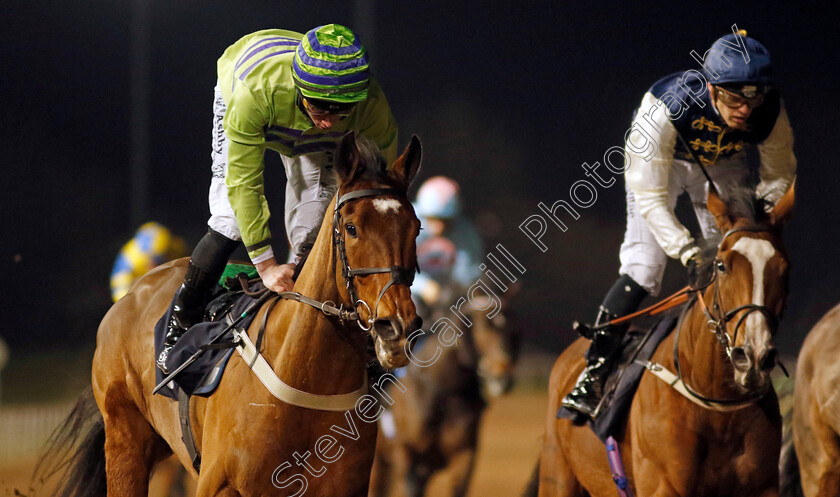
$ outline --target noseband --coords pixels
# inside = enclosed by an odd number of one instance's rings
[[[752,303],[740,306],[725,312],[720,303],[720,292],[716,269],[710,281],[696,290],[699,303],[708,320],[707,325],[711,331],[715,333],[719,341],[724,348],[728,357],[732,362],[732,348],[737,339],[738,330],[752,312],[759,312],[765,316],[772,334],[775,335],[779,320],[778,316],[765,306]],[[720,243],[721,246],[728,236],[738,232],[767,232],[767,228],[759,226],[747,226],[729,230],[723,237]],[[713,301],[711,311],[703,299],[701,291],[713,284]],[[727,329],[727,324],[740,313],[742,313],[735,326],[731,339]],[[715,264],[716,268],[720,261],[716,259]]]
[[[401,266],[358,268],[351,268],[347,255],[341,220],[340,210],[342,206],[351,201],[361,198],[386,195],[392,195],[407,199],[406,190],[395,188],[375,188],[352,191],[338,196],[335,205],[333,224],[333,267],[335,267],[335,254],[337,253],[342,266],[342,273],[355,315],[357,323],[362,330],[369,331],[376,319],[380,301],[391,286],[397,284],[410,287],[414,279],[416,267],[408,268]],[[355,285],[355,277],[381,273],[390,273],[391,277],[389,281],[381,290],[372,309],[367,302],[359,298]],[[364,321],[359,310],[360,306],[367,308],[369,318]]]
[[[724,311],[720,301],[719,281],[717,277],[717,264],[721,261],[715,260],[715,271],[708,282],[691,290],[707,318],[707,326],[716,336],[719,342],[723,347],[731,364],[735,367],[732,354],[737,337],[738,330],[745,321],[748,315],[754,312],[761,312],[766,318],[774,336],[778,327],[779,317],[765,306],[751,303],[737,307],[728,311]],[[730,405],[746,405],[763,397],[770,388],[769,382],[760,390],[738,399],[716,399],[708,398],[698,393],[683,382],[686,389],[691,395],[707,404]],[[682,379],[678,350],[679,334],[683,320],[692,305],[688,304],[679,319],[674,344],[674,360],[678,379]],[[754,225],[730,229],[723,235],[718,250],[729,236],[738,232],[768,232],[766,227]],[[713,301],[711,311],[703,299],[703,291],[713,284]],[[740,313],[741,315],[735,326],[732,337],[728,334],[727,324],[735,318]]]

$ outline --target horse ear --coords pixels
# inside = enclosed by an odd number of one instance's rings
[[[731,218],[728,214],[728,211],[725,203],[720,198],[715,190],[710,190],[708,194],[707,203],[708,210],[711,212],[715,219],[716,224],[722,233],[727,231],[732,228],[733,223]]]
[[[391,170],[391,174],[394,178],[407,187],[409,186],[419,170],[422,156],[422,147],[419,138],[413,134],[411,141],[403,153],[396,160]]]
[[[770,217],[773,227],[780,228],[786,224],[790,219],[792,215],[795,201],[795,178],[786,192],[770,212]]]
[[[361,162],[361,157],[357,147],[354,133],[351,131],[344,135],[339,145],[337,157],[334,168],[341,181],[351,178],[356,174]]]

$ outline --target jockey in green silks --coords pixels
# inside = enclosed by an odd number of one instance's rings
[[[209,196],[210,212],[208,233],[198,242],[191,256],[184,282],[176,293],[163,351],[156,363],[166,373],[168,352],[188,328],[201,320],[208,293],[223,271],[229,256],[242,240],[265,285],[276,293],[291,290],[294,268],[312,247],[327,207],[338,189],[332,170],[335,149],[345,133],[351,130],[372,140],[379,148],[389,165],[396,159],[397,126],[382,90],[369,71],[368,55],[358,36],[345,26],[330,24],[310,30],[304,35],[291,31],[271,29],[246,35],[227,49],[218,61],[218,80],[215,89],[212,152],[212,177]],[[275,261],[268,222],[270,213],[264,193],[264,154],[267,148],[281,155],[287,179],[284,219],[287,237],[291,247],[289,260],[285,263]]]

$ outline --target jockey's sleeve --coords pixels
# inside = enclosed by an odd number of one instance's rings
[[[773,129],[766,139],[757,146],[760,154],[760,160],[759,175],[760,181],[756,189],[758,196],[765,198],[772,206],[782,197],[793,180],[796,172],[797,162],[793,150],[794,138],[786,111],[783,104]]]
[[[269,209],[264,193],[264,182],[263,178],[264,164],[265,140],[264,130],[270,120],[270,106],[263,92],[252,92],[244,82],[237,82],[224,117],[225,132],[229,141],[228,168],[226,179],[229,200],[234,211],[243,242],[253,263],[259,263],[274,256],[268,241],[272,238],[269,227]]]
[[[359,105],[357,109],[362,115],[358,116],[358,132],[374,142],[380,150],[390,169],[396,158],[397,152],[398,128],[384,93],[376,80],[371,77],[369,89],[369,98],[363,105]]]
[[[633,194],[639,211],[647,223],[655,239],[669,257],[680,258],[682,249],[694,243],[689,231],[679,221],[670,205],[669,192],[669,174],[674,159],[677,131],[667,114],[669,107],[648,92],[644,97],[634,119],[625,144],[625,154],[630,163],[625,173],[626,184]],[[690,251],[682,255],[693,255]]]

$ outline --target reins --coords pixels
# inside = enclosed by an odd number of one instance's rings
[[[689,304],[684,307],[677,322],[673,351],[673,358],[676,371],[675,375],[659,364],[648,361],[635,361],[677,390],[681,394],[696,404],[709,409],[726,412],[740,409],[749,406],[762,398],[769,391],[771,384],[767,383],[759,390],[735,399],[720,399],[707,397],[697,392],[683,380],[679,357],[679,338],[684,320],[691,308],[698,303],[707,319],[707,325],[717,338],[734,368],[732,353],[739,329],[752,312],[760,312],[766,317],[773,333],[777,330],[778,317],[765,306],[754,304],[746,304],[727,311],[723,310],[720,304],[720,292],[716,270],[709,281],[695,288],[686,287],[656,304],[636,313],[611,321],[607,325],[620,324],[641,315],[654,315],[689,300]],[[731,235],[738,232],[765,232],[768,228],[758,225],[730,229],[723,235],[719,247]],[[707,306],[703,294],[709,286],[713,286],[713,297],[712,310]],[[732,336],[728,334],[727,323],[740,314],[741,315],[736,324]],[[679,304],[671,303],[679,300]]]
[[[379,303],[389,288],[396,284],[411,286],[416,269],[399,266],[359,268],[353,269],[350,265],[347,255],[343,232],[340,228],[341,224],[340,208],[349,201],[367,197],[385,195],[407,196],[405,190],[396,188],[375,188],[352,191],[343,195],[337,195],[333,219],[333,240],[332,267],[335,267],[336,253],[342,265],[342,275],[352,303],[351,309],[331,301],[320,301],[292,291],[276,293],[281,298],[306,304],[318,309],[326,315],[337,317],[340,321],[355,321],[362,330],[369,331],[377,317]],[[365,301],[359,298],[355,285],[355,278],[368,275],[390,273],[391,277],[389,281],[380,291],[373,308]],[[265,288],[253,292],[248,289],[250,284],[260,279],[248,280],[243,276],[238,278],[245,294],[256,299],[269,290]],[[359,307],[367,308],[368,317],[366,320],[362,318]]]

